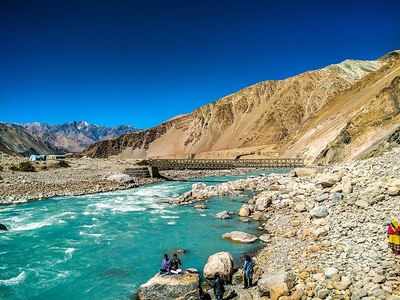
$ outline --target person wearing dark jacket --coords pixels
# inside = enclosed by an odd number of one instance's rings
[[[254,265],[250,256],[249,255],[245,255],[245,258],[243,266],[244,287],[245,289],[251,287],[252,285],[253,269]]]
[[[170,262],[171,273],[176,274],[178,274],[182,272],[181,266],[182,268],[182,263],[180,259],[178,257],[176,253],[173,256],[173,257]]]
[[[218,273],[215,275],[215,279],[213,283],[213,287],[214,293],[216,297],[217,300],[222,300],[225,292],[225,285],[224,281],[220,276]]]

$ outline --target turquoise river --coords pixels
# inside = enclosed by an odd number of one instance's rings
[[[258,244],[248,245],[235,244],[221,239],[223,233],[234,230],[249,232],[255,232],[258,224],[241,222],[237,217],[227,220],[221,220],[214,218],[216,213],[223,210],[237,211],[241,204],[248,199],[249,195],[213,198],[207,202],[208,210],[199,211],[190,206],[177,207],[166,204],[166,200],[189,190],[193,182],[164,182],[129,190],[75,197],[63,197],[33,202],[21,205],[0,207],[0,223],[6,224],[10,230],[0,233],[0,300],[41,299],[56,300],[117,299],[130,299],[139,286],[150,278],[158,271],[162,255],[166,253],[171,253],[176,249],[186,249],[186,254],[182,256],[184,267],[194,267],[201,270],[210,254],[220,251],[229,251],[237,258],[246,251],[251,251]],[[208,184],[235,179],[239,177],[222,176],[218,177],[200,178]]]

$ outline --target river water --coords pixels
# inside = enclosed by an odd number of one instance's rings
[[[245,245],[232,243],[221,238],[223,233],[235,230],[255,232],[257,224],[241,222],[237,217],[229,220],[220,220],[215,218],[216,213],[223,210],[237,211],[243,201],[247,200],[249,195],[230,197],[218,197],[210,199],[207,210],[199,211],[190,206],[176,207],[165,204],[165,200],[178,195],[190,189],[192,182],[164,182],[129,190],[76,197],[61,197],[15,206],[0,207],[0,223],[6,224],[10,230],[0,234],[0,300],[35,299],[80,300],[129,299],[139,286],[151,277],[158,271],[162,255],[181,247],[187,251],[182,257],[184,267],[195,267],[201,271],[209,255],[219,251],[228,251],[237,257],[247,251],[253,250],[256,245]],[[214,184],[208,180],[225,181],[239,178],[226,176],[206,178],[208,184]]]

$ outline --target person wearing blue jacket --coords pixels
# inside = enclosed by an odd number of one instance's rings
[[[244,263],[243,266],[244,284],[244,288],[246,289],[252,286],[253,269],[254,265],[254,264],[250,256],[249,255],[245,255]]]
[[[169,274],[171,269],[171,261],[168,255],[166,254],[165,253],[161,264],[160,273],[163,274]]]

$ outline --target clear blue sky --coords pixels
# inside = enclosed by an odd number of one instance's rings
[[[0,8],[0,120],[12,122],[39,121],[53,123],[84,119],[90,122],[107,125],[130,124],[140,128],[152,126],[175,115],[187,112],[243,87],[262,80],[284,78],[310,69],[314,69],[349,58],[373,59],[391,50],[400,49],[400,1],[233,1],[199,1],[67,0],[1,0]]]

